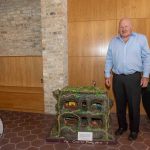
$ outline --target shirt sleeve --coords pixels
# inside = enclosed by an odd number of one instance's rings
[[[141,55],[143,66],[143,77],[149,77],[150,73],[150,51],[147,39],[144,35],[142,38],[143,39],[139,41],[141,41],[141,45],[142,51]]]
[[[109,45],[106,57],[105,68],[105,77],[108,78],[111,76],[111,71],[113,64],[112,51],[110,43]]]

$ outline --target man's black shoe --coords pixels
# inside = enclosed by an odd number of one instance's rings
[[[126,131],[128,130],[123,128],[119,128],[115,131],[115,135],[118,135],[116,136],[121,135]]]
[[[138,135],[138,133],[136,132],[131,132],[129,135],[128,140],[132,141],[137,139]]]

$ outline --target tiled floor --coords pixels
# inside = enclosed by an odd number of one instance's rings
[[[28,150],[102,150],[150,150],[150,121],[146,119],[146,117],[145,116],[141,116],[140,132],[137,140],[132,142],[127,139],[129,132],[124,133],[121,137],[117,138],[117,143],[115,144],[84,144],[62,143],[54,143],[46,142],[46,136],[47,136],[54,118],[54,116],[41,114],[27,113],[20,112],[2,111],[1,109],[0,113],[0,117],[2,118],[4,126],[4,132],[1,138],[0,139],[0,150],[23,150],[21,149]],[[113,128],[113,132],[117,127],[116,114],[111,114],[111,118],[112,118],[111,124]]]

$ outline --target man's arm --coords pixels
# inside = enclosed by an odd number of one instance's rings
[[[106,57],[105,68],[105,83],[107,87],[110,87],[111,85],[111,71],[113,64],[112,53],[112,49],[111,51],[110,44],[109,46]]]

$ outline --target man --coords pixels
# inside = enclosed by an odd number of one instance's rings
[[[133,32],[132,31],[132,25],[130,19],[126,18],[122,18],[119,23],[119,35],[113,38],[109,44],[108,50],[106,58],[105,71],[105,83],[107,87],[111,87],[111,70],[113,74],[113,89],[116,100],[116,108],[119,127],[115,132],[115,135],[121,135],[127,130],[128,126],[126,118],[126,107],[128,103],[129,117],[129,125],[130,133],[128,139],[130,140],[134,140],[137,138],[139,130],[140,116],[140,107],[141,91],[141,87],[147,87],[149,79],[150,69],[150,52],[147,40],[145,36],[144,35]]]

